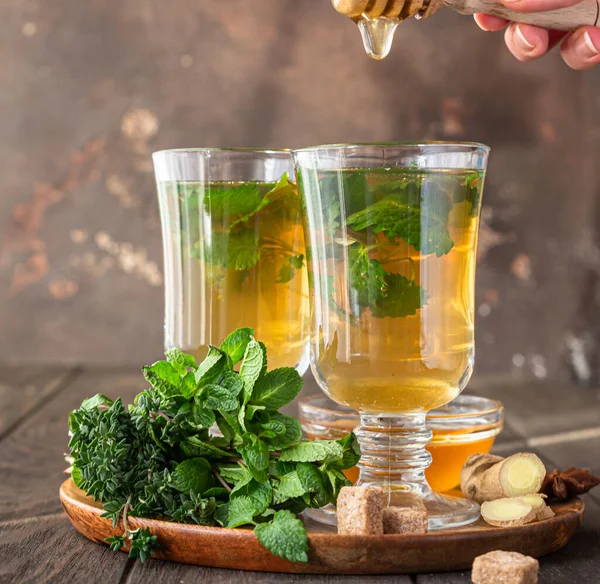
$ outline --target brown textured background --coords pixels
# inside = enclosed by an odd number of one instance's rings
[[[600,374],[597,342],[600,337],[599,159],[600,133],[600,71],[572,72],[554,54],[538,63],[518,64],[506,51],[500,35],[484,34],[467,18],[445,11],[424,22],[411,21],[400,26],[390,58],[374,63],[364,55],[355,25],[335,13],[327,0],[0,0],[0,228],[0,363],[45,363],[142,364],[160,355],[162,342],[162,252],[150,152],[169,147],[218,146],[299,146],[325,142],[433,139],[477,140],[491,145],[492,153],[484,201],[477,300],[477,371],[546,378],[574,375],[583,382],[596,383]]]

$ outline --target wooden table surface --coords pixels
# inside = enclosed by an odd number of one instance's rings
[[[131,400],[146,384],[137,369],[116,370],[3,368],[0,372],[0,583],[57,582],[140,584],[148,582],[184,584],[207,582],[214,584],[230,582],[299,583],[354,583],[388,582],[396,584],[457,584],[470,582],[468,572],[388,576],[304,576],[230,571],[175,564],[151,560],[144,566],[80,536],[71,526],[63,512],[57,495],[66,465],[63,458],[67,445],[67,413],[78,406],[84,398],[98,392]],[[480,377],[471,383],[467,392],[497,398],[504,402],[506,409],[505,430],[497,441],[495,451],[503,455],[526,450],[537,452],[549,467],[583,466],[600,475],[600,395],[599,390],[580,388],[564,382],[528,381]],[[600,582],[600,491],[585,495],[586,511],[582,528],[565,549],[541,559],[540,584]],[[310,379],[305,384],[305,394],[316,389]]]

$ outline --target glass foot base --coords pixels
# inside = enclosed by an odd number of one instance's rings
[[[428,531],[457,528],[477,521],[480,515],[480,508],[478,504],[463,498],[441,495],[432,491],[423,498],[419,498],[401,493],[390,493],[390,504],[400,506],[417,506],[421,500],[427,509],[428,515]],[[333,526],[337,525],[336,509],[332,504],[320,509],[308,509],[304,512],[310,519]]]

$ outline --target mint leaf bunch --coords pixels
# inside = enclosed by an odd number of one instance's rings
[[[349,483],[342,471],[355,465],[361,455],[353,433],[338,441],[302,441],[300,424],[295,418],[282,414],[279,409],[294,399],[302,387],[302,379],[293,367],[268,371],[266,349],[249,327],[231,333],[219,347],[211,346],[205,359],[198,365],[191,356],[176,349],[167,350],[166,359],[141,369],[150,387],[136,396],[134,403],[125,408],[120,399],[114,400],[99,394],[85,401],[69,417],[72,477],[76,485],[104,505],[104,516],[112,520],[114,526],[122,524],[124,533],[108,541],[113,549],[129,548],[130,555],[144,561],[159,542],[146,530],[129,530],[127,517],[148,517],[209,526],[252,527],[261,543],[276,555],[294,561],[307,561],[308,542],[303,524],[296,515],[308,507],[316,508],[335,502],[341,488]]]
[[[286,283],[293,279],[295,272],[304,266],[304,256],[275,238],[262,236],[254,224],[259,214],[268,213],[278,217],[293,214],[290,220],[296,221],[299,210],[299,203],[296,185],[289,180],[288,174],[284,173],[277,183],[271,185],[265,193],[265,183],[251,182],[243,183],[235,186],[210,184],[193,188],[187,193],[189,187],[181,190],[179,195],[182,207],[188,221],[197,221],[200,207],[209,215],[214,227],[218,225],[220,229],[212,229],[210,241],[198,241],[190,250],[191,256],[203,260],[216,270],[221,269],[246,272],[254,267],[263,258],[270,260],[284,258],[276,283]]]

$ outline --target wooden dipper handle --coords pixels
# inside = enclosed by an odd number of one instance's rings
[[[574,30],[585,25],[600,26],[600,0],[584,0],[570,7],[550,11],[531,13],[518,12],[507,8],[497,0],[443,0],[443,5],[464,14],[486,13],[520,23],[533,25],[545,28],[566,31]]]

